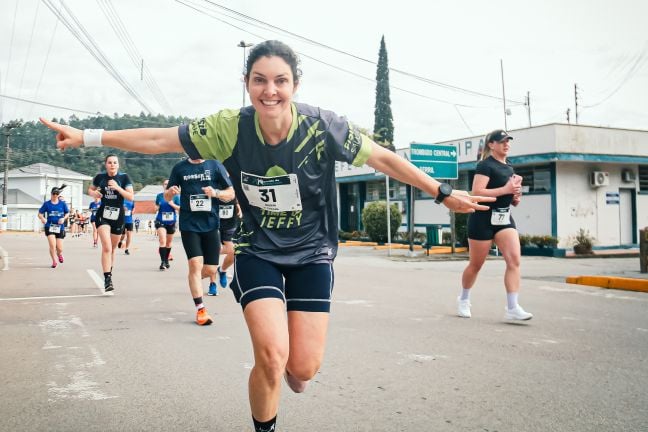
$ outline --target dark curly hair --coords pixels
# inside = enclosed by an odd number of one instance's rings
[[[245,80],[249,80],[252,67],[256,61],[263,57],[269,57],[276,56],[281,58],[290,66],[293,76],[294,83],[298,83],[302,74],[302,73],[298,66],[299,64],[299,60],[295,52],[289,46],[282,42],[277,40],[268,40],[254,46],[251,50],[246,61]]]

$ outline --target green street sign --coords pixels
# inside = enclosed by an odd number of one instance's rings
[[[458,179],[458,173],[457,152],[455,146],[449,145],[427,144],[412,143],[410,146],[410,159],[412,163],[424,172],[433,177],[443,179]]]

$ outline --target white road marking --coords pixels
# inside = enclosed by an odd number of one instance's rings
[[[97,295],[99,294],[88,294],[84,295],[79,295],[57,296],[43,296],[33,297],[11,298],[0,298],[0,301],[21,301],[51,299],[75,298],[92,297],[103,297],[103,294]]]
[[[87,272],[98,288],[102,294],[88,294],[72,295],[50,296],[23,297],[15,298],[0,298],[0,301],[18,301],[41,300],[59,299],[72,298],[95,297],[101,297],[106,296],[103,286],[103,282],[94,270],[90,269],[87,269]]]
[[[94,270],[91,269],[87,269],[87,272],[96,285],[103,295],[104,293],[103,281],[101,279]]]
[[[98,370],[106,365],[98,349],[90,343],[78,343],[84,340],[91,341],[90,334],[81,318],[67,312],[65,303],[60,303],[55,305],[57,313],[56,319],[44,320],[38,324],[45,336],[46,342],[42,349],[48,353],[47,360],[53,366],[47,383],[49,400],[51,402],[73,399],[78,400],[102,400],[116,398],[116,395],[111,395],[104,393],[104,386],[98,383],[93,376]]]

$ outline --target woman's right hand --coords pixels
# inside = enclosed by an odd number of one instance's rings
[[[517,195],[521,193],[522,184],[521,183],[521,177],[519,180],[514,177],[516,176],[512,176],[507,183],[506,186],[507,193],[510,194]]]
[[[79,148],[83,143],[83,131],[73,127],[49,121],[41,117],[39,120],[47,127],[57,132],[56,139],[57,142],[56,147],[61,150],[64,150],[68,148]]]

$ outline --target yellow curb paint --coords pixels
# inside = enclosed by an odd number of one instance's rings
[[[625,290],[631,291],[644,292],[648,293],[648,279],[642,279],[618,277],[602,276],[568,276],[565,281],[568,283],[601,287],[601,288]]]

